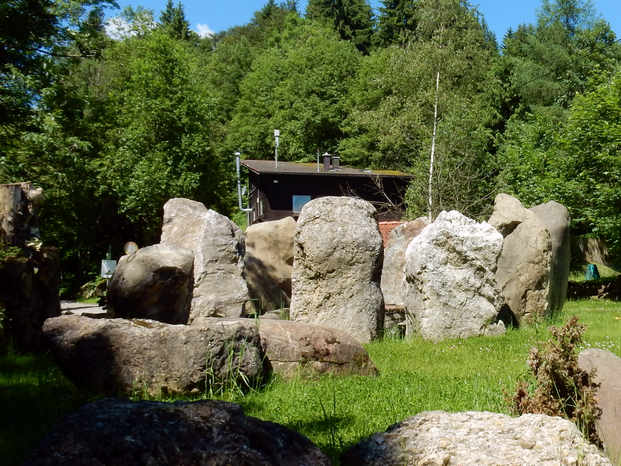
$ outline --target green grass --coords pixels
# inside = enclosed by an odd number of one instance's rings
[[[46,355],[18,355],[10,351],[8,354],[0,356],[0,404],[1,408],[0,421],[0,463],[9,465],[22,463],[28,453],[59,419],[63,415],[88,401],[88,396],[79,392],[62,374],[50,358]]]
[[[585,281],[587,263],[573,268],[574,269],[570,270],[569,281],[577,282],[581,282]],[[621,272],[611,267],[601,264],[594,264],[596,265],[601,278],[613,278],[621,274]]]
[[[93,297],[91,298],[78,298],[77,301],[81,303],[90,304],[98,304],[98,302],[100,298],[98,297]]]
[[[575,314],[586,325],[585,346],[608,349],[621,357],[621,304],[608,301],[588,300],[567,303],[562,313],[554,321],[527,328],[509,331],[503,336],[453,340],[435,344],[418,338],[410,340],[387,340],[366,345],[370,355],[381,373],[376,377],[326,377],[285,381],[275,378],[265,387],[243,395],[236,389],[223,393],[218,398],[240,403],[248,415],[282,424],[307,436],[333,458],[337,458],[343,450],[375,432],[383,431],[392,424],[426,410],[462,411],[467,410],[485,410],[508,413],[502,390],[513,391],[518,378],[527,372],[526,360],[529,350],[534,344],[547,338],[549,324],[559,325]],[[32,448],[55,419],[87,399],[63,378],[47,358],[30,356],[20,357],[13,356],[0,360],[0,401],[5,408],[6,421],[0,424],[0,455],[21,460],[28,449]]]

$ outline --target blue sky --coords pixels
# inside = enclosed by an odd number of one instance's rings
[[[219,32],[233,26],[246,24],[252,17],[254,12],[261,8],[268,0],[184,0],[183,4],[186,16],[194,30]],[[471,2],[478,7],[488,24],[500,41],[509,27],[515,29],[519,24],[535,22],[536,12],[541,4],[541,0],[481,0]],[[592,0],[598,13],[610,23],[617,36],[621,39],[621,0]],[[167,0],[117,0],[122,9],[129,5],[134,7],[141,6],[154,11],[157,19]],[[375,8],[381,5],[380,0],[371,0],[371,5]],[[302,13],[306,6],[306,0],[298,1]],[[119,12],[109,11],[107,16],[114,16]],[[173,0],[175,4],[179,0]]]

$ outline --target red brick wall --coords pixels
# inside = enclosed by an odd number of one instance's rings
[[[403,223],[405,223],[401,221],[387,221],[383,222],[379,222],[379,226],[380,232],[382,236],[383,242],[384,247],[386,247],[389,235],[392,230]]]

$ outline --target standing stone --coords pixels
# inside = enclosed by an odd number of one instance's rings
[[[500,231],[504,237],[502,252],[498,260],[496,279],[506,302],[517,321],[536,321],[550,313],[550,270],[552,258],[552,242],[547,228],[537,215],[522,206],[519,200],[505,194],[499,194],[496,198],[493,213],[488,222]]]
[[[293,262],[293,241],[296,225],[296,221],[291,216],[280,220],[260,223],[249,226],[246,231],[246,245],[245,268],[250,297],[257,303],[260,313],[289,307],[291,292],[291,278]]]
[[[621,358],[606,350],[591,348],[579,352],[578,361],[579,368],[590,373],[595,370],[594,381],[600,384],[597,394],[598,405],[602,412],[601,417],[596,422],[596,429],[608,455],[615,465],[621,464]]]
[[[568,465],[610,466],[610,461],[596,447],[585,440],[575,425],[566,419],[537,414],[526,414],[516,418],[502,414],[486,412],[469,412],[447,413],[440,410],[422,413],[392,426],[384,433],[376,434],[354,446],[341,457],[341,465],[348,466],[430,465],[494,466],[499,465],[539,465],[552,466]]]
[[[553,201],[543,204],[535,206],[530,209],[546,227],[551,236],[552,246],[552,252],[550,276],[549,280],[550,284],[550,292],[549,296],[550,310],[552,312],[562,309],[567,295],[568,280],[571,257],[571,246],[569,226],[570,220],[568,209],[561,204]]]
[[[409,244],[429,223],[427,217],[421,217],[415,220],[401,224],[392,230],[389,235],[387,244],[384,253],[384,257],[381,280],[381,287],[386,305],[399,306],[404,306],[405,299],[404,284],[405,258],[405,253]]]
[[[104,398],[88,404],[63,419],[41,443],[24,464],[28,466],[71,466],[136,465],[163,466],[180,465],[191,466],[244,465],[269,466],[275,465],[290,466],[329,466],[330,459],[307,438],[283,426],[244,415],[240,405],[220,401],[174,402],[133,401]]]
[[[7,340],[11,339],[16,349],[23,351],[41,351],[41,328],[45,319],[60,314],[59,288],[60,282],[60,256],[57,249],[43,245],[39,237],[39,225],[37,211],[42,199],[42,190],[33,188],[31,183],[0,184],[0,246],[4,253],[0,261],[0,306],[5,311],[0,313],[0,350],[6,346]]]
[[[107,297],[108,308],[115,317],[150,319],[173,324],[184,324],[188,321],[193,284],[193,263],[194,257],[192,251],[164,244],[158,244],[140,249],[133,254],[121,257],[110,282]]]
[[[39,235],[38,220],[38,208],[41,202],[43,192],[41,188],[33,188],[31,183],[27,182],[22,183],[0,184],[0,240],[5,244],[20,246],[24,246],[25,242]]]
[[[306,203],[300,214],[295,234],[292,285],[291,319],[342,330],[362,342],[367,342],[379,336],[383,328],[383,299],[380,287],[380,279],[383,255],[382,239],[377,225],[375,208],[367,201],[348,197],[322,197]]]
[[[237,225],[224,216],[212,210],[208,210],[202,203],[182,198],[175,198],[168,200],[164,206],[164,215],[161,239],[161,243],[188,249],[194,252],[194,286],[189,321],[190,325],[197,317],[238,317],[243,314],[245,302],[249,299],[247,285],[243,275],[244,242],[243,234]]]
[[[503,301],[495,281],[496,262],[502,247],[502,235],[487,223],[478,223],[455,211],[441,213],[436,220],[411,241],[406,252],[406,263],[405,276],[407,285],[406,298],[406,334],[419,333],[423,338],[436,341],[448,338],[464,338],[472,336],[503,333],[505,329],[503,322],[498,319]]]

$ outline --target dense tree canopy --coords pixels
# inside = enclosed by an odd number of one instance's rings
[[[324,26],[311,22],[295,29],[287,39],[277,46],[269,49],[255,59],[251,70],[240,84],[240,99],[230,124],[228,141],[231,151],[238,150],[253,158],[268,156],[273,153],[273,129],[281,129],[282,135],[281,157],[288,160],[314,159],[316,152],[334,151],[342,135],[339,125],[345,116],[344,101],[349,84],[357,69],[358,56],[352,44],[338,39],[336,33]]]
[[[252,158],[272,158],[274,149],[273,129],[281,129],[280,158],[286,160],[313,160],[318,152],[338,152],[344,164],[362,167],[401,169],[414,175],[407,197],[409,217],[426,213],[428,163],[434,122],[435,78],[440,73],[436,146],[437,163],[432,184],[434,211],[457,208],[472,216],[485,217],[498,190],[513,192],[527,205],[555,199],[571,208],[573,233],[603,236],[621,258],[619,130],[621,44],[589,0],[542,0],[536,23],[522,25],[506,34],[500,50],[479,12],[466,0],[383,0],[376,17],[367,0],[310,0],[303,18],[295,1],[268,0],[249,22],[203,39],[189,29],[182,4],[170,0],[160,14],[139,7],[124,11],[115,31],[104,27],[104,8],[115,4],[104,0],[17,0],[0,4],[0,182],[31,180],[46,189],[43,239],[62,248],[64,278],[76,286],[91,275],[110,244],[117,256],[124,241],[132,239],[144,245],[157,241],[163,203],[171,196],[192,197],[228,215],[235,214],[232,155],[237,150]]]
[[[350,41],[362,52],[368,52],[371,46],[374,24],[373,12],[366,0],[309,0],[306,11],[307,18],[333,26],[343,40]]]
[[[434,181],[434,203],[438,209],[458,208],[471,215],[480,214],[484,198],[489,198],[490,178],[493,173],[489,153],[492,137],[490,128],[496,115],[487,95],[496,84],[490,70],[496,53],[488,45],[483,26],[478,22],[475,12],[456,0],[422,0],[418,4],[415,20],[418,26],[408,46],[382,49],[364,60],[351,92],[349,117],[345,123],[346,137],[341,141],[340,148],[344,162],[377,168],[398,168],[412,173],[414,177],[410,192],[410,211],[413,216],[426,212],[427,171],[433,124],[436,73],[440,73],[438,144],[438,167]]]

